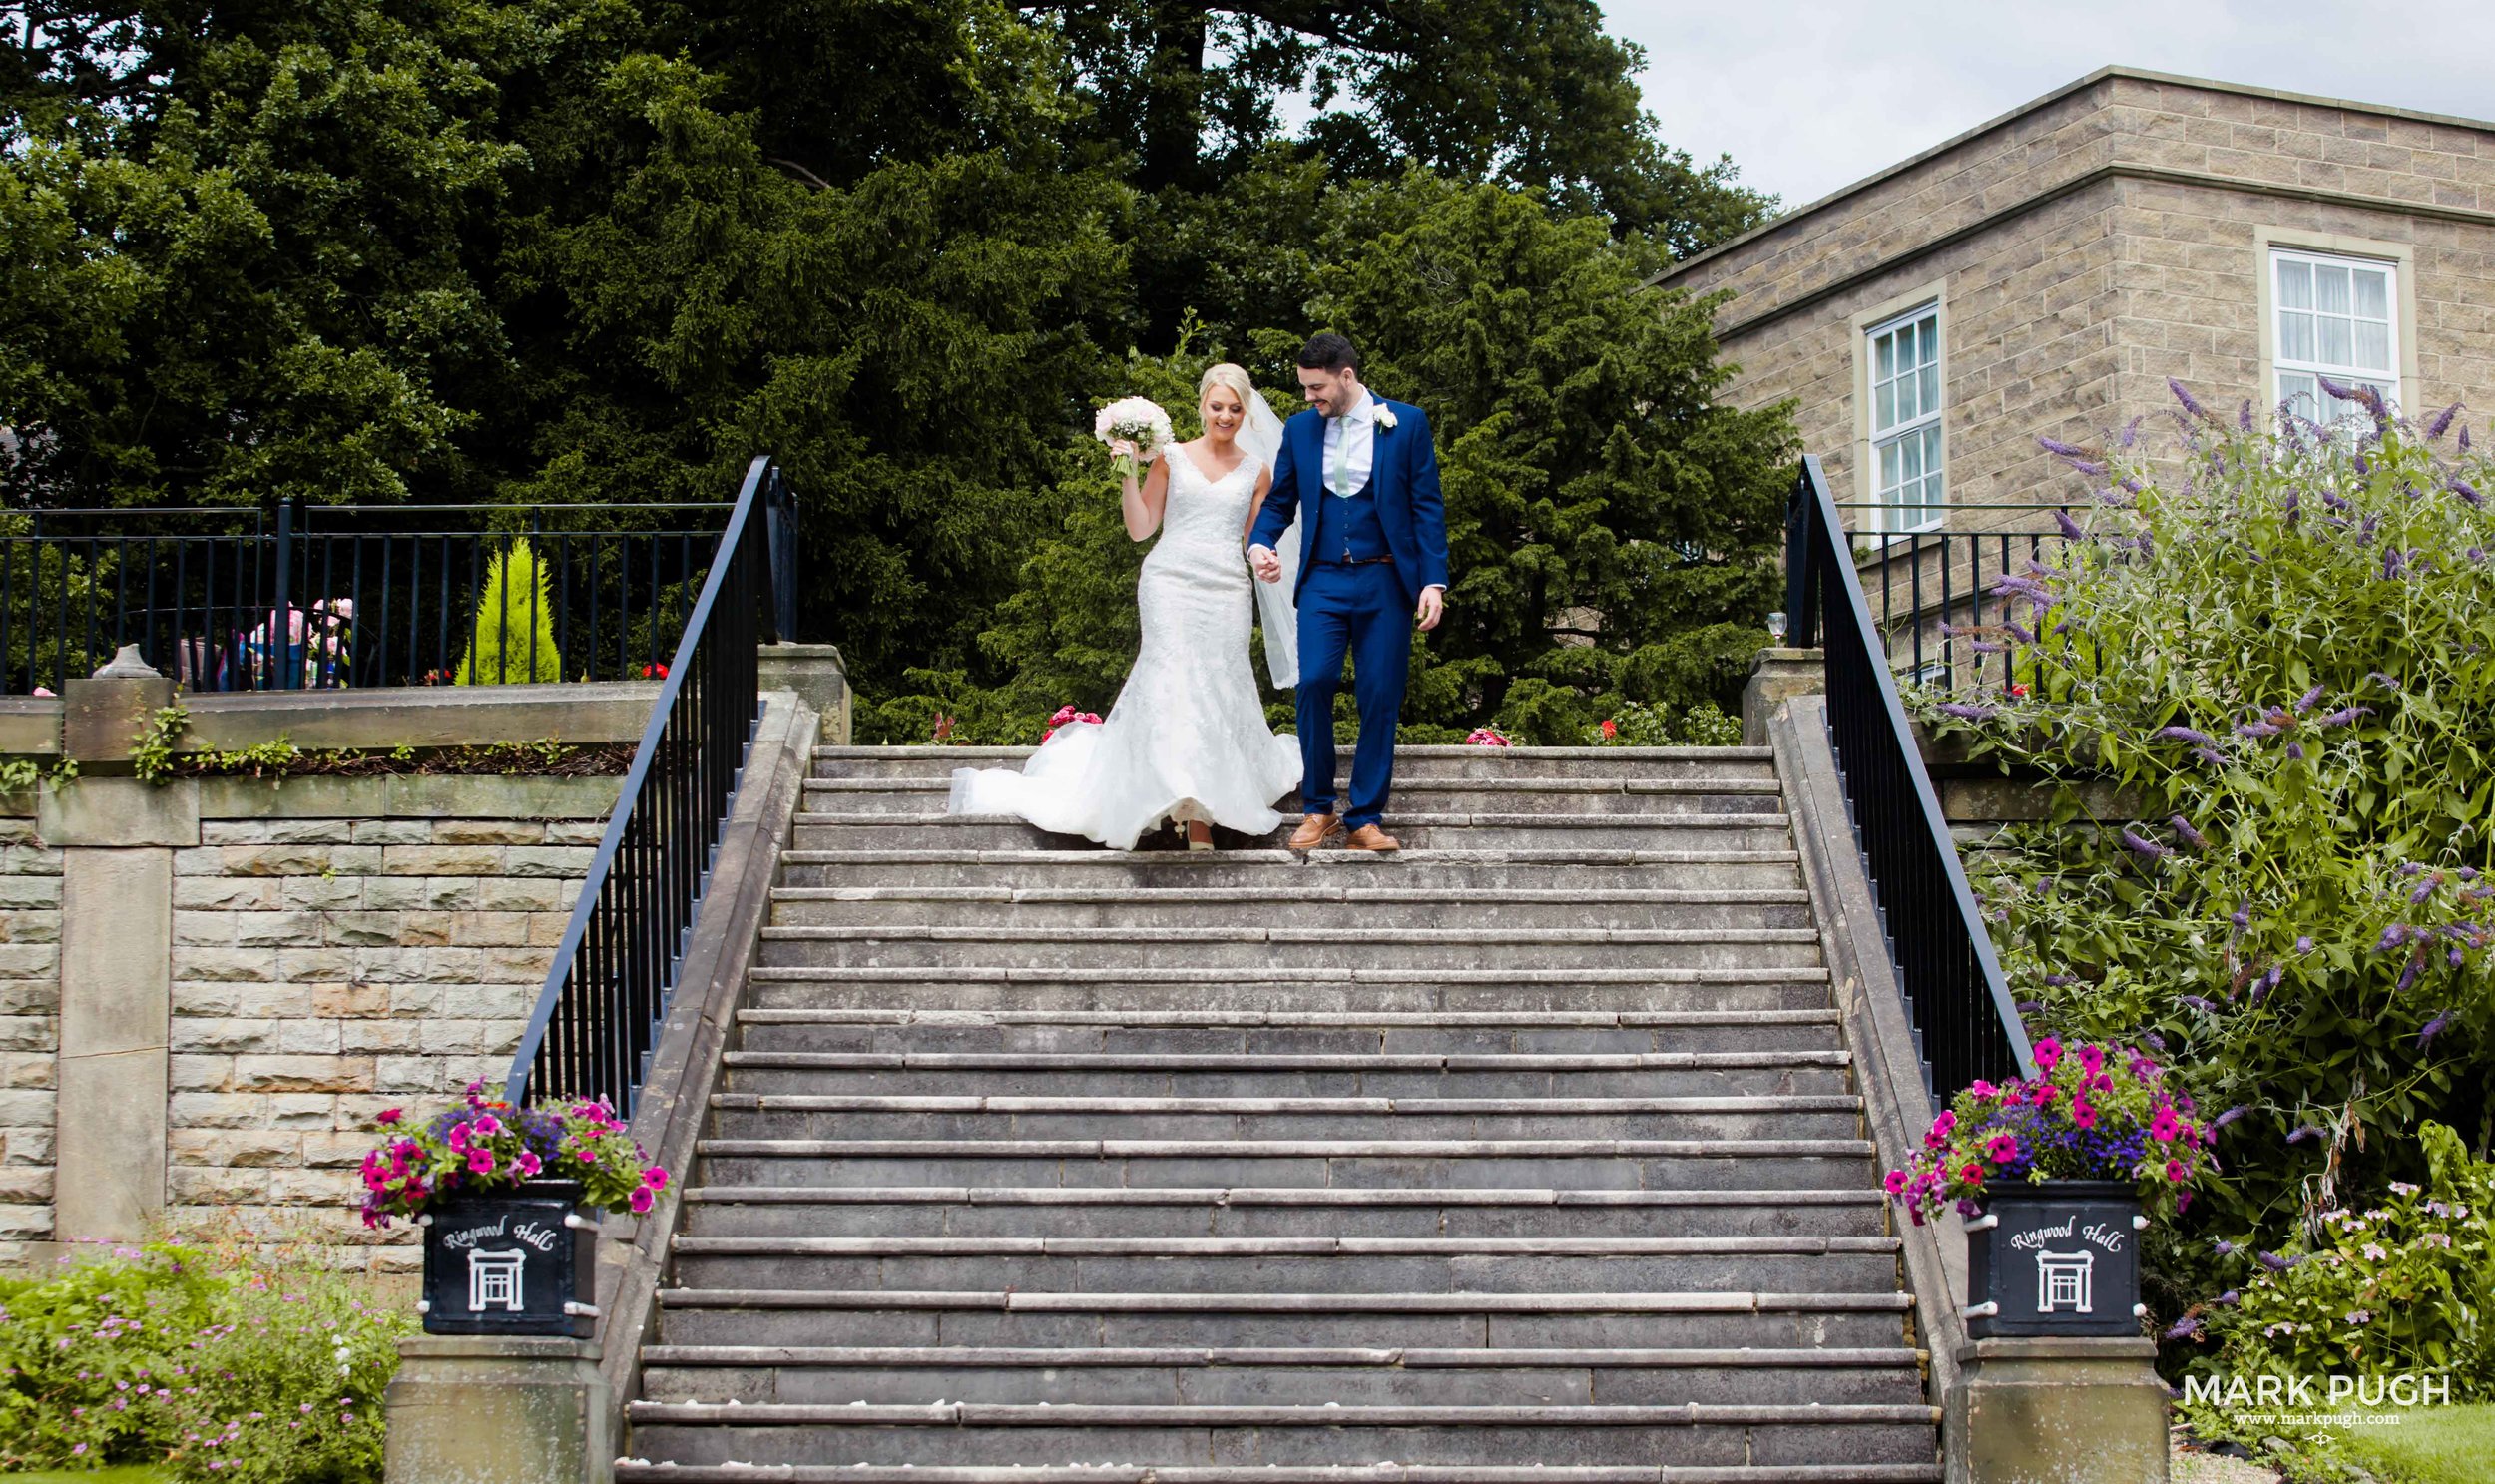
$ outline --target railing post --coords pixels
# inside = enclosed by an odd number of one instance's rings
[[[291,689],[293,657],[290,645],[291,563],[296,511],[294,500],[290,497],[280,503],[277,518],[272,608],[266,618],[269,652],[266,689]]]
[[[783,472],[774,466],[770,474],[765,508],[774,631],[774,639],[781,644],[796,642],[796,512]]]

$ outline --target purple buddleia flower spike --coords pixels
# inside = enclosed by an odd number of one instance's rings
[[[2086,531],[2064,510],[2056,508],[2054,515],[2058,528],[2066,540],[2077,542],[2086,540]]]
[[[2017,1001],[2014,1007],[2020,1015],[2025,1016],[2040,1012],[2044,1007],[2041,1001]]]
[[[2429,418],[2421,430],[2428,440],[2435,440],[2442,437],[2455,419],[2463,404],[2457,400]]]
[[[2198,759],[2210,765],[2217,766],[2225,765],[2228,759],[2219,751],[2213,747],[2200,747],[2195,749],[2193,755]]]
[[[2326,376],[2317,375],[2316,379],[2321,390],[2335,400],[2346,401],[2356,400],[2355,388],[2338,382]]]
[[[2207,849],[2208,840],[2181,814],[2170,816],[2170,827],[2179,839],[2194,849]]]
[[[2155,861],[2171,853],[2168,848],[2146,838],[2127,827],[2120,831],[2120,840],[2123,846],[2146,860]]]
[[[2403,993],[2413,986],[2422,971],[2422,958],[2412,957],[2405,966],[2395,984],[2395,993]]]
[[[2300,521],[2300,491],[2289,489],[2282,508],[2286,522],[2291,528]]]
[[[2445,1029],[2452,1015],[2449,1009],[2437,1014],[2422,1026],[2417,1035],[2416,1043],[2421,1049]]]
[[[2307,712],[2322,699],[2326,693],[2326,686],[2316,684],[2294,703],[2293,709],[2298,715]]]
[[[2484,508],[2486,498],[2468,482],[2457,475],[2451,475],[2447,481],[2447,488],[2472,508]]]
[[[2141,1036],[2142,1041],[2156,1051],[2164,1055],[2168,1050],[2168,1045],[2164,1038],[2156,1032],[2144,1031]]]
[[[2471,433],[2469,428],[2464,422],[2457,437],[2457,450],[2463,453],[2469,452],[2471,447]]]
[[[2373,466],[2366,455],[2360,452],[2352,457],[2352,466],[2359,475],[2370,475]]]
[[[1940,704],[1936,709],[1943,714],[1959,720],[1971,722],[1982,722],[1992,720],[1998,713],[1998,708],[1990,706],[1954,702]]]
[[[2196,419],[2209,420],[2211,416],[2180,379],[2169,376],[2168,381],[2170,389],[2186,413]]]
[[[2154,561],[2155,551],[2151,535],[2143,531],[2136,539],[2136,545],[2144,557]]]
[[[2381,576],[2385,581],[2399,579],[2404,575],[2406,568],[2405,555],[2397,545],[2385,548],[2381,566]]]
[[[2217,740],[2206,734],[2190,728],[2177,725],[2163,728],[2154,736],[2162,739],[2198,744],[2203,746],[2214,747],[2218,745]]]
[[[2401,691],[2402,687],[2398,679],[2380,671],[2368,672],[2367,678],[2380,684],[2394,693]]]
[[[2314,940],[2308,936],[2298,936],[2293,949],[2300,955],[2310,954],[2315,948]]]
[[[2287,1135],[2284,1142],[2290,1145],[2298,1144],[2319,1135],[2322,1131],[2315,1126],[2309,1124],[2300,1125]],[[2281,1264],[2272,1270],[2283,1270],[2284,1266],[2293,1264]]]
[[[2198,1336],[2201,1329],[2201,1322],[2196,1316],[2186,1315],[2164,1331],[2164,1338],[2169,1341],[2186,1339]]]
[[[2433,873],[2423,877],[2409,893],[2408,900],[2412,905],[2423,904],[2441,884],[2442,880],[2440,873]]]
[[[2483,565],[2489,560],[2489,554],[2483,547],[2471,546],[2465,553],[2466,558],[2474,564]]]
[[[2118,436],[2118,445],[2127,451],[2136,445],[2138,434],[2143,418],[2136,414],[2123,428]]]
[[[2358,545],[2369,545],[2377,531],[2380,520],[2380,513],[2372,513],[2365,516],[2359,528]]]
[[[1999,643],[1981,640],[1970,640],[1970,646],[1977,654],[2008,654],[2009,647]]]
[[[2248,738],[2258,738],[2263,739],[2276,736],[2282,730],[2276,723],[2264,720],[2240,725],[2235,729],[2238,735]]]
[[[2249,1104],[2239,1104],[2218,1115],[2211,1125],[2213,1130],[2223,1129],[2245,1116],[2249,1110]],[[2221,1255],[2229,1254],[2222,1250]]]
[[[2015,620],[2005,616],[2001,626],[2022,644],[2033,644],[2036,639],[2035,633],[2021,625]]]
[[[2373,708],[2359,706],[2344,709],[2325,714],[2316,720],[2314,726],[2321,728],[2331,728],[2348,725],[2360,717],[2373,714]]]
[[[2388,951],[2399,947],[2407,941],[2410,930],[2405,924],[2393,923],[2383,930],[2374,946],[2375,952]]]
[[[2042,982],[2050,987],[2067,987],[2078,982],[2074,976],[2062,974],[2049,974],[2044,977]]]
[[[2195,995],[2184,995],[2179,997],[2180,1003],[2204,1014],[2216,1013],[2219,1007],[2207,998]]]
[[[2449,966],[2456,969],[2464,966],[2466,959],[2466,953],[2462,947],[2455,945],[2448,950],[2446,957]]]
[[[2055,601],[2055,595],[2033,579],[2005,573],[1996,579],[1990,593],[1997,598],[2023,598],[2041,607],[2051,607]]]
[[[2237,421],[2240,429],[2247,433],[2254,431],[2253,404],[2247,397],[2240,405]]]
[[[2039,436],[2037,440],[2039,446],[2049,453],[2064,459],[2083,459],[2090,456],[2087,450],[2051,437]]]
[[[2284,745],[2284,754],[2289,760],[2298,761],[2306,760],[2307,753],[2304,747],[2298,742],[2290,742]]]
[[[2238,931],[2249,930],[2249,899],[2242,902],[2229,919]]]

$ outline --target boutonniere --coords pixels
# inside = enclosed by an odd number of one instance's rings
[[[1391,407],[1381,404],[1375,409],[1374,420],[1380,429],[1389,431],[1395,428],[1398,420]]]

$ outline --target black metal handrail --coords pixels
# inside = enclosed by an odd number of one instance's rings
[[[791,602],[775,590],[782,574],[793,574],[794,513],[781,472],[766,455],[749,464],[632,763],[507,1076],[506,1097],[516,1105],[527,1096],[604,1098],[629,1118],[676,983],[678,964],[707,888],[721,832],[732,808],[759,712],[757,645],[763,632],[788,637],[776,626]]]
[[[1786,553],[1790,644],[1823,648],[1827,725],[1861,857],[1870,879],[1916,1041],[1926,1089],[1943,1101],[1975,1078],[2001,1079],[2033,1073],[2029,1044],[1904,712],[1881,634],[1874,624],[1818,460],[1805,456],[1789,508]]]
[[[159,670],[196,692],[646,678],[672,650],[718,535],[703,510],[725,516],[727,505],[354,508],[350,511],[288,503],[273,510],[62,510],[25,512],[0,533],[0,694],[33,694],[90,673],[129,643]],[[491,580],[525,541],[543,586]],[[497,605],[481,643],[478,620],[491,595]]]

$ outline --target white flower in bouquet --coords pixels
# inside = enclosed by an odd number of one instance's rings
[[[1147,398],[1128,397],[1104,406],[1095,417],[1095,436],[1105,445],[1121,439],[1134,445],[1143,464],[1157,459],[1174,437],[1169,413]],[[1122,453],[1115,455],[1114,465],[1121,477],[1131,477],[1139,471],[1139,460]]]

